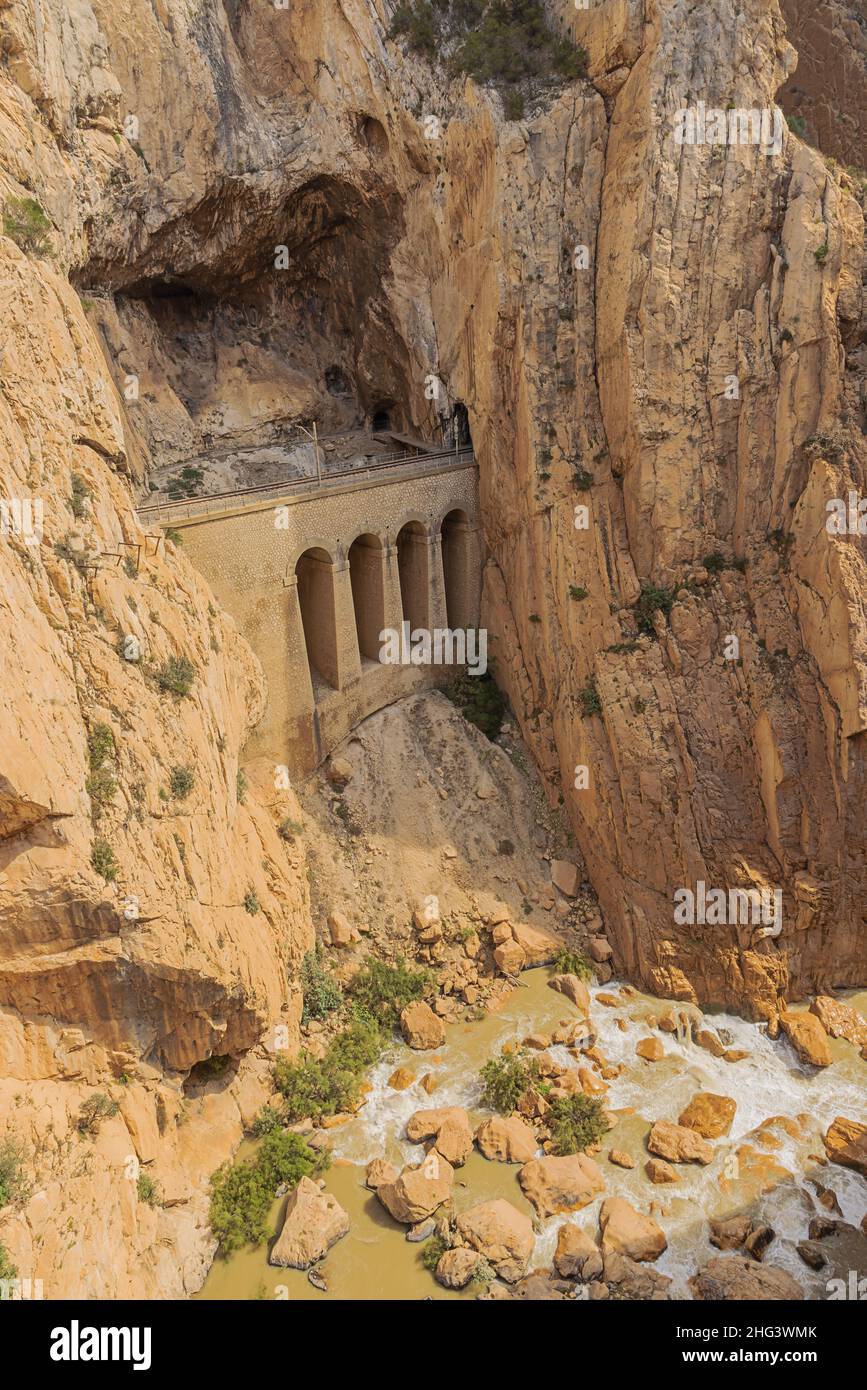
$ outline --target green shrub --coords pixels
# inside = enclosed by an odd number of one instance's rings
[[[274,1068],[274,1080],[286,1103],[286,1117],[290,1122],[309,1117],[315,1120],[351,1109],[359,1100],[364,1069],[376,1061],[383,1046],[383,1036],[374,1018],[356,1017],[348,1028],[333,1040],[323,1058],[314,1058],[305,1052],[295,1062],[279,1057]]]
[[[266,1104],[260,1109],[253,1122],[250,1132],[254,1137],[261,1138],[283,1127],[283,1118],[280,1113],[271,1106]]]
[[[113,851],[108,842],[102,838],[98,838],[93,842],[90,861],[94,870],[108,882],[116,881],[119,871],[119,866]]]
[[[798,115],[790,115],[786,117],[788,128],[800,138],[804,138],[806,134],[807,123],[805,117]]]
[[[104,808],[112,799],[117,789],[117,784],[109,769],[101,768],[94,772],[86,779],[85,786],[87,793],[91,800],[95,818],[98,818]]]
[[[584,685],[578,692],[578,699],[580,712],[583,718],[602,713],[602,706],[594,678],[590,675]]]
[[[343,997],[340,989],[323,965],[324,952],[318,946],[314,951],[308,952],[303,958],[300,977],[303,994],[303,1004],[302,1023],[307,1024],[311,1019],[322,1020],[342,1005]]]
[[[432,1273],[435,1272],[441,1258],[450,1248],[448,1241],[438,1234],[434,1234],[424,1242],[421,1252],[421,1260],[424,1267]]]
[[[170,788],[172,796],[178,799],[185,799],[189,794],[195,783],[195,773],[193,769],[187,766],[173,766],[170,772]]]
[[[369,957],[350,985],[350,993],[355,1004],[382,1025],[392,1028],[398,1024],[400,1011],[409,1003],[429,993],[432,986],[432,977],[427,970],[410,968],[401,957],[394,965]]]
[[[504,115],[507,120],[513,121],[522,119],[525,109],[525,104],[522,92],[516,88],[510,88],[503,93],[503,103]]]
[[[463,672],[443,693],[459,708],[465,719],[474,725],[490,739],[494,738],[499,731],[505,710],[504,699],[492,676],[487,671],[484,675],[472,676]]]
[[[480,1077],[482,1084],[482,1105],[506,1115],[511,1114],[515,1109],[524,1091],[539,1078],[538,1063],[522,1054],[515,1053],[488,1060],[481,1070]]]
[[[183,544],[183,539],[182,532],[176,528],[168,527],[164,533],[166,540],[171,541],[174,545],[179,546]]]
[[[77,519],[83,518],[88,512],[91,495],[91,490],[81,475],[74,472],[71,476],[71,494],[69,500],[71,510]]]
[[[278,828],[278,833],[282,839],[288,842],[294,842],[295,838],[303,832],[303,825],[287,816],[280,824]]]
[[[8,1137],[0,1143],[0,1208],[13,1204],[22,1204],[29,1198],[31,1184],[27,1180],[23,1164],[23,1148],[13,1139]]]
[[[239,768],[236,775],[236,798],[239,803],[243,803],[245,797],[248,789],[248,781],[245,772]]]
[[[406,37],[412,51],[433,60],[437,55],[441,39],[439,25],[430,0],[415,0],[414,3],[400,3],[394,14],[388,33],[388,38]]]
[[[94,1135],[98,1132],[104,1120],[112,1118],[118,1113],[119,1108],[118,1103],[103,1093],[95,1093],[86,1100],[81,1106],[77,1121],[77,1127],[80,1132]]]
[[[138,1199],[143,1202],[153,1207],[162,1205],[160,1186],[150,1175],[143,1171],[139,1175],[136,1186]]]
[[[250,886],[245,893],[243,903],[245,909],[249,915],[256,915],[261,910],[261,906],[254,888]]]
[[[550,1132],[554,1153],[559,1156],[565,1156],[583,1151],[590,1145],[598,1141],[607,1131],[603,1101],[598,1097],[577,1094],[564,1097],[549,1098],[549,1110],[545,1118]]]
[[[814,257],[817,265],[821,266],[825,264],[829,253],[829,246],[826,240],[814,253]]]
[[[170,658],[159,667],[156,672],[156,680],[159,688],[178,697],[183,697],[190,694],[195,676],[195,669],[191,661],[185,656]]]
[[[574,600],[579,601],[586,599],[588,596],[588,590],[582,586],[570,585],[569,590],[570,597]]]
[[[670,587],[662,587],[643,583],[638,601],[635,605],[636,622],[640,631],[655,636],[653,618],[656,612],[661,612],[668,618],[681,586],[677,584]]]
[[[703,567],[711,574],[717,574],[726,569],[728,565],[726,560],[722,553],[717,551],[704,556],[702,560]]]
[[[196,496],[200,490],[200,486],[205,475],[201,468],[191,465],[185,465],[179,473],[169,478],[166,483],[166,491],[170,500],[180,500]]]
[[[46,256],[51,249],[50,230],[51,225],[39,203],[31,198],[12,198],[7,201],[4,211],[3,222],[3,234],[13,240],[26,255]]]
[[[581,953],[564,947],[557,952],[550,966],[557,974],[573,974],[584,981],[592,977],[592,969],[585,956]]]
[[[556,87],[586,74],[587,54],[569,40],[556,35],[547,22],[541,0],[433,0],[401,0],[392,19],[388,37],[406,39],[412,51],[432,61],[444,55],[450,74],[469,74],[480,84],[494,86],[502,94],[506,119],[517,119],[523,112],[522,88]]]
[[[209,1219],[212,1232],[218,1242],[218,1252],[223,1258],[246,1245],[258,1246],[267,1238],[267,1220],[277,1187],[283,1184],[294,1187],[302,1177],[321,1171],[322,1161],[299,1135],[275,1130],[266,1135],[257,1153],[252,1159],[222,1166],[212,1175]]]
[[[116,749],[114,737],[111,729],[107,724],[99,722],[92,726],[88,734],[88,754],[90,770],[95,772],[101,769],[106,759],[115,755]]]
[[[592,473],[582,467],[576,467],[573,472],[572,479],[575,488],[580,492],[588,491],[591,487],[594,481]]]
[[[74,566],[78,573],[83,576],[87,571],[90,562],[86,551],[81,549],[75,549],[71,542],[69,532],[62,541],[55,543],[53,549],[55,554],[64,561]]]
[[[18,1273],[17,1268],[12,1262],[6,1247],[0,1242],[0,1280],[12,1280],[16,1278]]]

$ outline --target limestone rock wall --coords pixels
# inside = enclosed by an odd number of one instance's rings
[[[798,51],[798,66],[781,91],[781,101],[787,113],[792,116],[808,141],[846,166],[856,166],[863,178],[867,143],[867,15],[858,0],[780,0],[791,41]]]
[[[618,967],[653,990],[773,1017],[780,998],[863,981],[865,658],[864,540],[826,534],[825,501],[864,490],[864,220],[856,183],[783,128],[780,151],[674,145],[671,120],[681,106],[771,107],[795,60],[776,0],[689,6],[681,0],[618,0],[584,13],[562,1],[551,11],[589,50],[589,77],[531,106],[523,121],[505,122],[497,95],[434,71],[386,39],[382,0],[306,0],[288,10],[204,0],[191,5],[44,0],[0,6],[0,195],[37,197],[52,223],[50,262],[0,239],[2,496],[43,500],[44,541],[0,544],[3,726],[1,919],[4,1073],[49,1087],[34,1132],[44,1133],[52,1106],[74,1115],[79,1085],[143,1068],[148,1115],[198,1060],[253,1050],[274,1020],[298,1018],[290,980],[310,934],[303,877],[274,828],[291,807],[263,768],[240,803],[235,773],[267,692],[248,647],[180,552],[141,535],[131,510],[151,467],[224,437],[265,438],[287,409],[343,418],[328,383],[345,378],[361,415],[394,401],[404,423],[432,432],[457,399],[469,407],[488,552],[483,599],[497,669],[555,800],[563,795],[605,913]],[[749,926],[675,927],[672,893],[697,881],[782,888],[783,934],[760,940]],[[104,722],[115,736],[114,791],[94,824],[86,736]],[[144,1226],[130,1245],[150,1249],[129,1288],[178,1289]],[[155,668],[175,654],[195,665],[192,694],[176,701],[157,688]],[[689,585],[642,626],[634,608],[643,588]],[[95,837],[110,843],[119,875],[108,884],[90,865]],[[170,769],[191,764],[197,777],[188,799],[170,798]],[[228,1153],[241,1130],[237,1100],[218,1114]],[[74,473],[92,495],[82,517],[71,512]],[[129,634],[141,642],[142,661],[124,661],[118,645]],[[203,1252],[199,1212],[190,1216],[194,1266]],[[205,1143],[190,1183],[217,1157]],[[288,247],[288,269],[275,270],[275,246]],[[137,1105],[126,1136],[146,1133]],[[122,914],[130,894],[142,904],[134,921]]]

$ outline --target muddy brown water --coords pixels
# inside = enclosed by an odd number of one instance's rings
[[[622,1076],[610,1083],[606,1105],[623,1113],[596,1156],[606,1180],[606,1196],[620,1194],[646,1213],[655,1202],[654,1214],[670,1244],[654,1267],[673,1277],[672,1296],[689,1298],[688,1277],[717,1251],[708,1244],[707,1218],[746,1209],[778,1232],[764,1262],[784,1268],[802,1284],[807,1298],[828,1298],[827,1281],[864,1268],[867,1243],[861,1236],[827,1248],[830,1264],[820,1272],[808,1271],[795,1250],[814,1214],[827,1214],[810,1180],[832,1189],[846,1221],[858,1226],[867,1209],[867,1182],[852,1170],[822,1163],[821,1135],[837,1114],[864,1120],[867,1065],[845,1040],[832,1041],[833,1065],[820,1073],[801,1065],[785,1041],[771,1041],[757,1025],[719,1013],[708,1022],[731,1033],[733,1046],[750,1050],[748,1058],[732,1065],[670,1035],[657,1033],[667,1053],[662,1062],[646,1063],[635,1055],[636,1043],[651,1032],[640,1016],[669,1004],[639,993],[621,998],[617,982],[593,989],[592,1023],[607,1061],[626,1064]],[[507,1042],[552,1029],[576,1013],[563,997],[548,989],[548,970],[527,971],[503,1008],[475,1023],[453,1025],[439,1053],[418,1053],[396,1043],[368,1075],[372,1089],[358,1116],[332,1132],[334,1160],[324,1183],[350,1217],[350,1230],[317,1267],[328,1283],[327,1293],[314,1288],[305,1272],[269,1266],[267,1244],[215,1262],[198,1297],[209,1299],[324,1299],[387,1300],[475,1297],[441,1288],[421,1263],[422,1246],[406,1241],[406,1228],[393,1221],[363,1184],[366,1163],[378,1156],[399,1164],[419,1161],[425,1150],[403,1138],[406,1120],[418,1109],[454,1104],[466,1106],[475,1122],[489,1113],[480,1107],[479,1070]],[[716,1157],[710,1166],[681,1165],[677,1185],[654,1188],[644,1173],[646,1135],[655,1119],[675,1120],[698,1089],[732,1096],[738,1107],[730,1134],[714,1143]],[[504,1197],[534,1219],[517,1181],[518,1166],[487,1161],[476,1151],[455,1175],[455,1210],[495,1197]],[[550,1266],[559,1225],[568,1219],[597,1237],[600,1198],[580,1212],[536,1222],[537,1239],[532,1266]],[[735,1149],[746,1142],[793,1175],[763,1194],[755,1174],[734,1164]],[[762,1121],[776,1115],[808,1117],[797,1140],[778,1130],[766,1146],[751,1133]],[[401,1093],[386,1084],[397,1065],[409,1068],[417,1080]],[[611,1148],[629,1151],[637,1163],[633,1170],[619,1169],[606,1159]],[[271,1230],[276,1235],[282,1223],[285,1198],[271,1209]],[[606,1008],[594,999],[599,992],[618,996],[617,1008]],[[579,1065],[563,1048],[551,1047],[551,1054],[568,1066]],[[428,1071],[438,1079],[431,1096],[419,1083]],[[848,999],[867,1016],[867,992]]]

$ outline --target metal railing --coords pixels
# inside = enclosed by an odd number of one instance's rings
[[[240,488],[183,500],[152,503],[140,506],[136,509],[139,519],[160,522],[203,516],[241,506],[248,502],[252,506],[274,497],[324,493],[335,487],[374,480],[385,471],[405,467],[408,476],[417,470],[423,474],[449,471],[453,468],[469,466],[475,462],[473,449],[445,449],[415,454],[403,453],[379,456],[376,462],[361,468],[355,467],[323,473],[320,478],[297,477],[250,488]]]

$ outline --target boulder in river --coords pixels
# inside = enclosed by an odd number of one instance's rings
[[[476,1271],[482,1257],[478,1252],[461,1246],[444,1252],[436,1267],[435,1274],[436,1281],[445,1287],[459,1289],[463,1288],[469,1283]]]
[[[697,1092],[679,1117],[678,1124],[694,1131],[706,1139],[715,1139],[728,1134],[738,1106],[734,1099],[709,1092]]]
[[[484,1257],[502,1279],[508,1282],[516,1282],[526,1272],[534,1246],[534,1235],[530,1219],[504,1199],[496,1199],[472,1206],[457,1219],[457,1233],[460,1240]]]
[[[405,1040],[410,1047],[416,1050],[430,1050],[442,1046],[445,1040],[445,1026],[426,1002],[418,999],[405,1006],[400,1015],[400,1025]]]
[[[624,1151],[612,1148],[608,1154],[608,1161],[614,1165],[626,1169],[632,1169],[636,1166],[634,1158],[628,1153]]]
[[[289,1197],[284,1224],[269,1256],[269,1262],[273,1265],[305,1269],[320,1259],[335,1242],[347,1234],[350,1224],[348,1215],[331,1194],[320,1189],[316,1183],[307,1177],[302,1177]]]
[[[836,1117],[824,1137],[824,1144],[827,1156],[831,1161],[854,1169],[867,1178],[867,1126],[845,1117]]]
[[[668,1297],[668,1289],[672,1281],[670,1277],[631,1259],[627,1255],[611,1250],[605,1255],[601,1282],[590,1286],[590,1297],[611,1297],[613,1289],[615,1298],[633,1301],[665,1301]]]
[[[650,1158],[645,1165],[645,1173],[649,1180],[656,1185],[678,1182],[681,1178],[673,1166],[665,1160],[658,1158]]]
[[[706,1165],[712,1162],[714,1155],[713,1147],[696,1132],[683,1126],[664,1121],[657,1121],[653,1126],[647,1138],[647,1148],[650,1153],[674,1163],[684,1163],[691,1162]]]
[[[779,1017],[780,1026],[797,1054],[801,1060],[815,1067],[825,1067],[831,1064],[832,1058],[827,1034],[817,1015],[807,1012],[796,1013],[784,1010]]]
[[[374,1191],[384,1184],[394,1182],[398,1176],[398,1171],[395,1166],[383,1158],[376,1158],[368,1163],[365,1175],[365,1185]]]
[[[574,974],[556,974],[548,982],[549,987],[569,999],[585,1016],[589,1016],[590,1010],[590,996],[586,983]]]
[[[451,1196],[454,1176],[452,1166],[433,1149],[420,1164],[406,1166],[394,1182],[381,1184],[377,1189],[377,1196],[393,1218],[403,1224],[414,1225],[432,1214]]]
[[[738,1214],[728,1218],[710,1220],[710,1232],[709,1239],[711,1244],[723,1251],[738,1249],[743,1247],[753,1228],[752,1220],[748,1215]]]
[[[406,1127],[407,1138],[416,1143],[429,1138],[435,1139],[434,1147],[453,1166],[462,1166],[473,1149],[473,1137],[466,1110],[460,1107],[443,1107],[417,1111],[410,1117]]]
[[[859,1011],[842,1001],[836,1000],[829,996],[817,996],[810,1006],[810,1013],[817,1017],[825,1030],[832,1037],[845,1039],[860,1050],[867,1042],[867,1021]]]
[[[579,1278],[585,1281],[598,1278],[602,1271],[603,1263],[601,1252],[589,1233],[570,1222],[565,1222],[558,1229],[557,1244],[553,1262],[555,1271],[564,1278]]]
[[[564,1212],[576,1211],[589,1204],[605,1187],[603,1174],[596,1162],[585,1154],[580,1153],[563,1157],[550,1156],[532,1160],[523,1166],[518,1175],[522,1190],[539,1215],[544,1217]]]
[[[668,1244],[665,1234],[655,1221],[639,1212],[624,1198],[616,1196],[602,1202],[599,1219],[603,1257],[610,1252],[622,1254],[637,1262],[654,1261],[664,1252]]]
[[[695,1299],[709,1301],[804,1300],[804,1291],[794,1278],[782,1269],[757,1263],[748,1257],[728,1255],[712,1258],[689,1282]]]
[[[534,1158],[539,1148],[539,1142],[530,1126],[518,1116],[507,1117],[493,1116],[483,1122],[476,1132],[476,1142],[484,1157],[491,1160],[524,1164]]]

